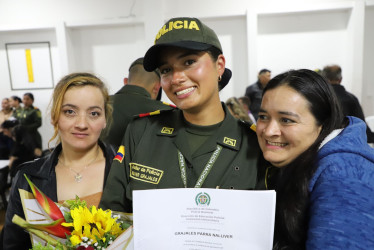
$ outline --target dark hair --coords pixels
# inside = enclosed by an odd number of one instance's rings
[[[322,71],[321,75],[325,77],[330,81],[340,81],[342,78],[342,70],[340,66],[336,65],[328,65],[330,66],[325,66]]]
[[[20,97],[16,96],[11,96],[11,100],[12,99],[19,102],[20,103],[22,103],[22,99]]]
[[[216,62],[218,58],[218,56],[222,54],[221,50],[220,50],[217,48],[213,46],[212,46],[205,51],[210,55],[214,62]]]
[[[262,69],[259,71],[259,75],[264,74],[262,73],[267,73],[267,72],[271,73],[271,71],[265,68],[266,69]]]
[[[250,97],[245,96],[239,97],[238,100],[243,101],[241,102],[248,106],[248,109],[250,107],[251,103],[250,99],[248,98]]]
[[[228,98],[225,103],[226,105],[233,114],[234,117],[241,120],[252,123],[250,118],[246,112],[243,108],[239,101],[236,97],[230,97],[232,98]]]
[[[286,86],[292,88],[300,94],[307,100],[310,111],[315,118],[318,125],[322,126],[321,132],[313,144],[304,152],[295,159],[292,163],[277,170],[278,172],[273,179],[267,181],[271,182],[277,192],[276,214],[274,236],[274,249],[305,249],[305,245],[307,233],[307,220],[308,198],[309,194],[308,187],[309,181],[316,169],[316,161],[318,149],[322,141],[334,130],[342,127],[343,118],[337,97],[331,87],[322,76],[313,71],[305,69],[293,70],[281,74],[271,79],[263,91],[263,95],[269,90],[282,86]]]
[[[32,101],[34,101],[34,97],[32,93],[28,92],[24,94],[24,96],[28,96]]]

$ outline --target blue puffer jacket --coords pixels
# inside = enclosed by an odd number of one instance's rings
[[[367,143],[366,132],[366,124],[361,120],[354,117],[348,117],[349,121],[349,125],[338,135],[321,148],[318,155],[318,169],[311,180],[309,188],[310,194],[309,226],[307,243],[306,245],[307,249],[374,249],[374,149],[370,148]]]

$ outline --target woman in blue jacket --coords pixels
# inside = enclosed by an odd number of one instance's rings
[[[324,78],[311,70],[293,70],[274,77],[268,84],[264,90],[262,103],[257,124],[257,134],[259,143],[265,159],[272,165],[266,169],[264,185],[269,189],[275,189],[277,193],[277,202],[274,241],[274,249],[374,249],[374,232],[374,150],[368,146],[365,132],[366,126],[362,120],[354,117],[343,118],[340,109],[337,98]]]

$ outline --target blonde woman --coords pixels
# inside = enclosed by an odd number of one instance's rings
[[[253,123],[251,119],[247,113],[246,113],[238,99],[236,97],[232,97],[228,99],[227,100],[225,103],[229,110],[232,115],[236,118],[240,120],[247,121],[245,122]]]
[[[4,229],[4,249],[31,249],[30,236],[16,225],[12,224],[12,217],[16,214],[24,218],[24,216],[18,189],[23,189],[31,191],[23,175],[26,174],[36,186],[55,202],[74,198],[78,196],[90,205],[98,205],[108,172],[115,152],[99,140],[100,133],[106,126],[110,111],[109,98],[107,89],[102,81],[94,75],[87,73],[73,73],[62,78],[55,88],[51,104],[51,122],[54,127],[54,134],[50,141],[57,139],[57,145],[51,154],[36,161],[27,163],[20,169],[14,180],[11,191]]]

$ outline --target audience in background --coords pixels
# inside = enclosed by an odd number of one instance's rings
[[[338,65],[329,65],[324,67],[321,73],[328,81],[331,85],[341,105],[343,114],[345,116],[354,116],[359,118],[365,122],[365,117],[363,111],[359,102],[356,96],[349,92],[345,90],[344,86],[341,85],[342,77],[342,68]],[[368,125],[366,129],[367,139],[367,143],[374,143],[374,133],[370,129]]]
[[[9,98],[3,98],[2,103],[2,109],[0,112],[0,159],[8,159],[9,157],[10,150],[12,145],[12,140],[8,136],[4,135],[3,130],[1,126],[5,121],[12,118],[13,110],[9,103]]]
[[[326,80],[317,73],[310,70],[297,70],[287,72],[274,77],[265,88],[257,125],[257,136],[264,157],[271,165],[265,172],[264,186],[268,189],[276,189],[277,195],[274,240],[274,249],[373,249],[374,243],[374,201],[373,197],[374,189],[374,149],[370,148],[366,141],[366,124],[358,118],[349,116],[344,119],[336,96]]]
[[[158,110],[172,109],[170,106],[156,100],[161,90],[160,78],[160,74],[157,70],[150,72],[146,71],[143,66],[143,58],[138,58],[129,66],[128,78],[124,78],[124,86],[114,95],[110,97],[113,108],[113,119],[110,125],[103,132],[101,137],[104,141],[113,145],[117,148],[120,146],[123,137],[128,124],[134,117],[134,116],[142,113],[146,113]]]
[[[22,99],[17,96],[11,96],[9,100],[9,103],[11,107],[13,110],[13,117],[17,119],[18,120],[20,120],[22,116],[22,113],[23,109],[21,105],[22,103]]]
[[[107,124],[107,119],[111,114],[107,89],[103,82],[94,75],[87,73],[75,73],[66,76],[59,81],[54,90],[51,108],[51,122],[54,127],[54,134],[50,142],[56,138],[58,143],[51,154],[35,161],[24,164],[15,177],[10,193],[9,203],[6,213],[4,229],[3,249],[31,249],[30,236],[20,227],[12,223],[12,218],[16,214],[25,219],[18,189],[31,190],[24,176],[25,173],[37,187],[55,202],[62,202],[68,199],[74,199],[77,195],[89,205],[98,205],[115,152],[112,148],[99,141],[100,134]]]
[[[249,116],[252,123],[255,124],[256,124],[256,120],[252,113],[251,112],[249,108],[251,104],[250,99],[246,96],[241,96],[243,97],[239,97],[238,100],[244,110],[248,115]]]
[[[28,132],[23,130],[21,126],[18,125],[18,120],[6,120],[1,126],[3,130],[3,133],[13,141],[9,155],[9,166],[11,179],[15,176],[18,171],[21,164],[25,162],[30,161],[34,159],[34,148],[35,148],[33,139]]]
[[[232,97],[228,99],[227,100],[225,103],[228,108],[228,109],[232,115],[236,118],[240,120],[245,121],[252,124],[253,123],[247,113],[243,108],[239,101],[236,97]]]
[[[25,93],[23,97],[23,104],[24,106],[20,117],[16,118],[19,120],[21,128],[29,134],[32,138],[33,139],[35,148],[34,149],[34,153],[36,157],[40,157],[42,154],[42,139],[40,133],[39,134],[38,129],[42,124],[42,120],[41,113],[39,109],[33,106],[34,98],[33,94],[31,93]]]
[[[9,98],[3,98],[1,105],[2,108],[0,112],[0,125],[6,120],[10,119],[12,117],[13,111],[12,107],[11,107],[9,102]],[[1,128],[0,131],[1,133]]]
[[[250,99],[250,107],[249,107],[251,112],[255,118],[255,120],[257,120],[262,98],[262,92],[264,88],[267,84],[271,78],[271,71],[267,69],[261,69],[259,73],[257,82],[253,84],[246,88],[245,95],[246,96]]]

